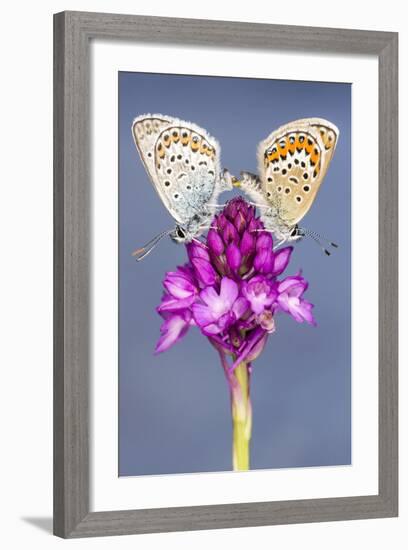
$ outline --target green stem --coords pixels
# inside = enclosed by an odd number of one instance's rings
[[[231,400],[231,408],[233,428],[233,449],[232,453],[233,461],[233,469],[236,471],[245,471],[249,470],[250,464],[250,450],[249,446],[250,442],[252,426],[252,410],[250,396],[249,371],[246,362],[241,362],[230,376]]]

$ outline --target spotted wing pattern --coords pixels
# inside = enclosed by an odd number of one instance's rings
[[[278,211],[281,221],[290,227],[301,220],[311,207],[329,166],[337,143],[339,132],[335,125],[325,120],[316,118],[308,118],[294,121],[279,128],[258,145],[258,159],[260,180],[265,199]]]
[[[160,115],[144,115],[135,119],[132,128],[136,146],[153,184],[168,211],[178,223],[185,224],[202,211],[203,207],[218,195],[220,184],[220,148],[216,140],[209,135],[205,130],[192,123]]]

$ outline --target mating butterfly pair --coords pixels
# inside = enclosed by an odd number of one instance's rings
[[[242,171],[240,180],[234,177],[225,169],[221,171],[219,143],[203,129],[192,123],[167,116],[146,114],[135,118],[132,127],[134,140],[142,161],[159,196],[176,223],[175,227],[158,235],[134,253],[138,261],[144,258],[156,245],[161,238],[168,235],[176,242],[191,242],[209,227],[217,207],[219,194],[236,186],[242,188],[261,212],[261,218],[267,231],[271,231],[281,244],[308,235],[320,243],[318,234],[299,228],[298,224],[312,205],[333,156],[339,135],[337,127],[328,121],[318,118],[309,118],[290,122],[272,133],[258,145],[258,175]]]

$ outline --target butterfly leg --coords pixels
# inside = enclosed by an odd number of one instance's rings
[[[258,208],[262,208],[266,209],[270,208],[270,205],[265,204],[261,204],[255,203],[251,201],[247,201],[250,205]]]
[[[281,239],[273,248],[274,252],[276,250],[284,244],[287,240],[288,239]]]
[[[196,237],[192,238],[192,241],[200,245],[202,245],[206,248],[208,249],[208,247],[206,243],[198,238],[194,238]]]

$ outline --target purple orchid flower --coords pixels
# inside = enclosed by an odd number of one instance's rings
[[[193,315],[196,322],[204,334],[209,335],[218,334],[225,331],[239,319],[246,311],[248,307],[248,301],[243,297],[239,297],[239,288],[236,282],[226,277],[223,277],[220,284],[220,290],[219,295],[211,285],[200,292],[200,297],[203,303],[197,303],[193,304],[192,309]]]
[[[275,288],[274,282],[262,275],[256,275],[248,281],[243,281],[241,289],[243,296],[249,301],[252,311],[259,316],[265,309],[270,309],[272,305],[276,300],[278,296],[278,292]]]
[[[293,250],[290,246],[274,251],[272,235],[265,230],[262,221],[256,216],[255,208],[239,197],[230,201],[221,213],[215,216],[205,242],[195,241],[187,245],[188,263],[166,274],[163,284],[165,291],[157,310],[164,320],[161,329],[161,335],[156,347],[156,354],[165,351],[183,338],[191,326],[196,326],[217,350],[230,388],[234,432],[233,461],[234,469],[249,469],[249,441],[251,429],[251,404],[249,394],[249,385],[252,364],[262,352],[270,335],[276,332],[277,318],[281,313],[290,314],[296,322],[315,325],[311,303],[303,298],[308,286],[307,281],[299,274],[278,279],[288,266]]]

